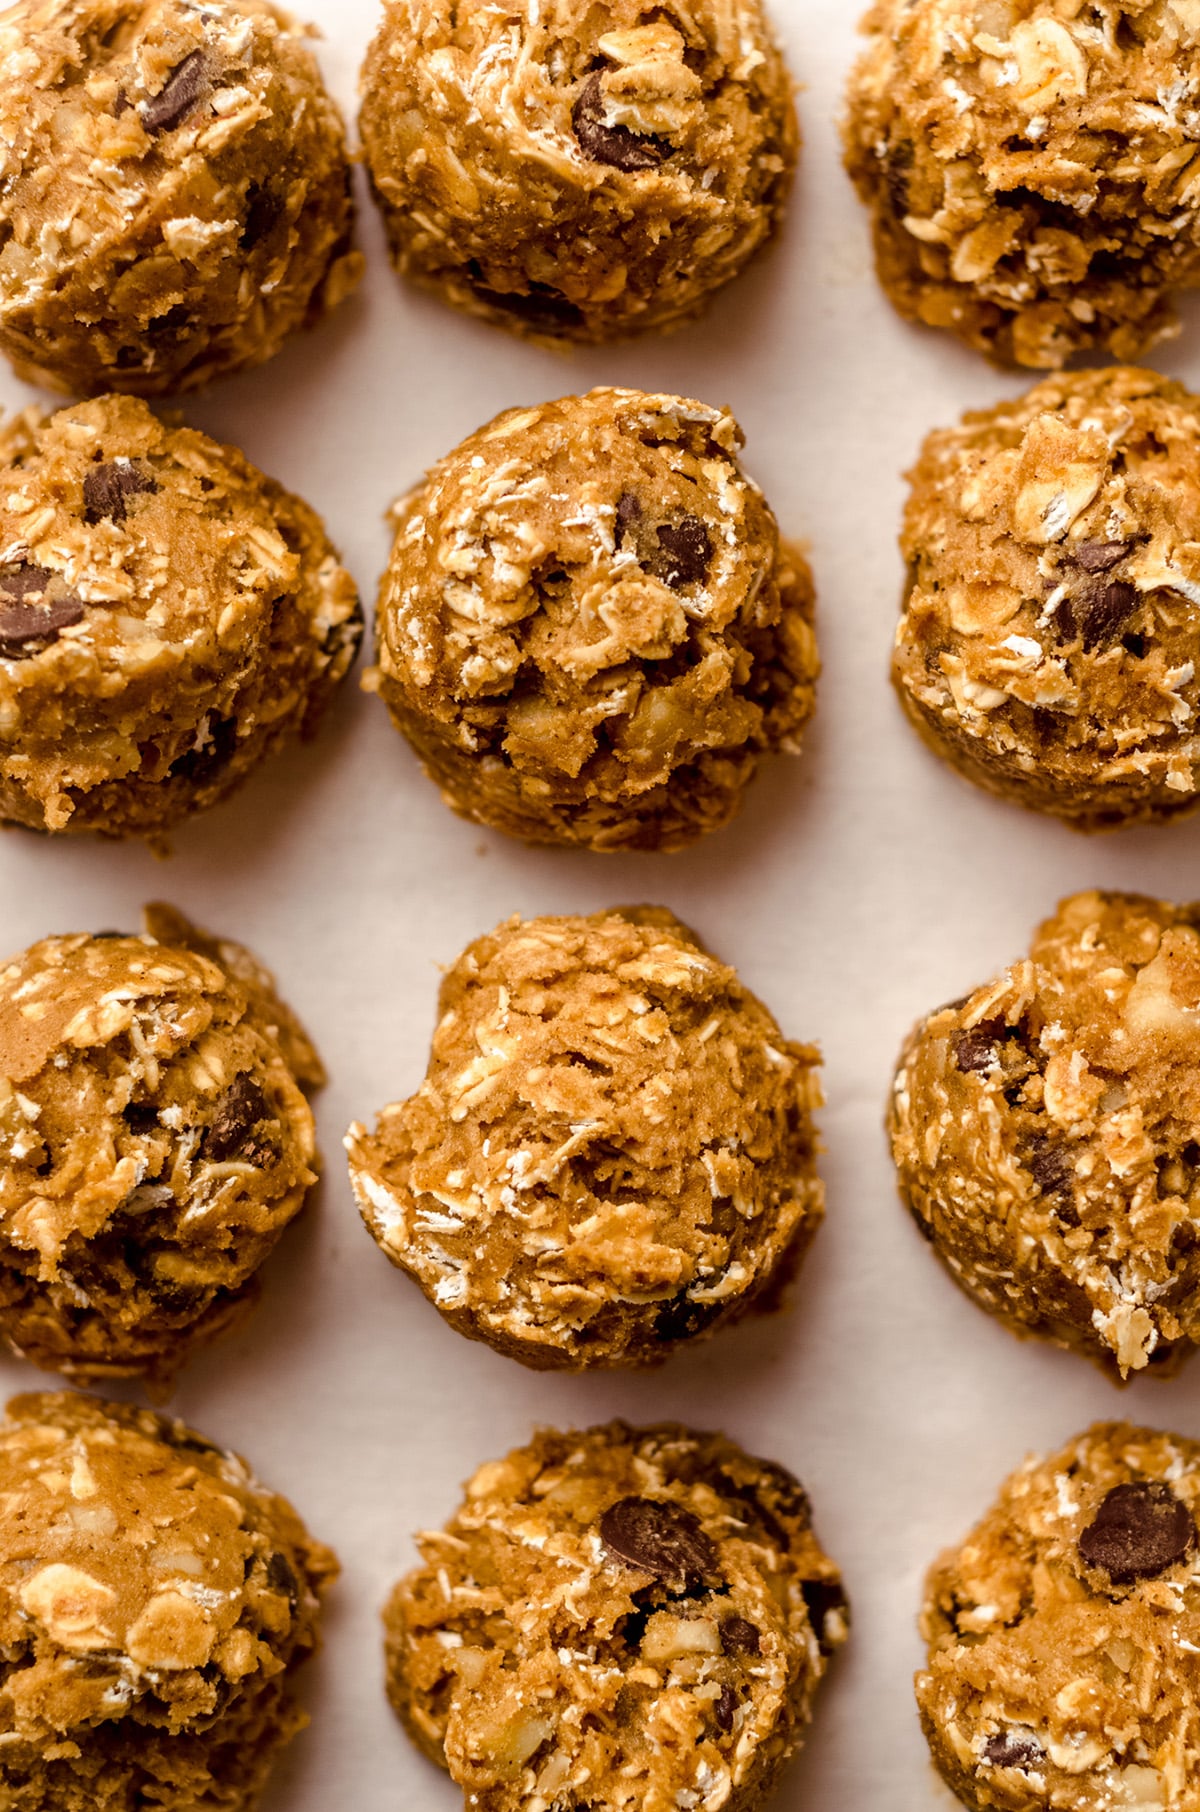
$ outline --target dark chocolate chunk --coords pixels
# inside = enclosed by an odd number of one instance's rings
[[[287,1597],[291,1608],[295,1609],[299,1601],[299,1585],[295,1572],[286,1556],[278,1551],[271,1555],[267,1565],[266,1576],[268,1586],[271,1590]]]
[[[1115,1487],[1104,1498],[1093,1522],[1081,1534],[1078,1545],[1083,1562],[1106,1573],[1114,1584],[1121,1585],[1159,1575],[1184,1558],[1196,1541],[1196,1528],[1190,1511],[1164,1482],[1140,1480]]]
[[[739,1703],[738,1695],[727,1684],[721,1690],[714,1707],[715,1720],[722,1731],[728,1733],[732,1732],[734,1715]]]
[[[704,582],[708,575],[713,557],[712,542],[705,525],[695,517],[685,516],[677,523],[660,525],[657,530],[657,551],[644,561],[648,571],[674,589]]]
[[[722,1651],[727,1657],[759,1654],[761,1650],[760,1632],[756,1626],[740,1616],[732,1615],[721,1620],[719,1628]]]
[[[1070,551],[1074,563],[1090,574],[1106,573],[1125,559],[1132,553],[1135,545],[1132,541],[1110,542],[1091,540],[1082,543]]]
[[[189,750],[175,760],[171,768],[171,776],[185,779],[195,786],[203,786],[219,776],[236,751],[238,743],[237,724],[233,718],[222,718],[209,723],[209,739],[203,747]]]
[[[86,613],[83,601],[71,594],[41,605],[30,601],[44,595],[53,575],[43,568],[19,562],[0,573],[0,658],[20,660],[32,657],[56,641],[62,629],[80,622]]]
[[[1074,1167],[1067,1145],[1044,1134],[1035,1134],[1029,1141],[1024,1157],[1024,1163],[1042,1194],[1048,1196],[1069,1194],[1074,1174]]]
[[[221,1163],[243,1153],[254,1128],[264,1120],[275,1117],[262,1089],[248,1073],[242,1073],[235,1077],[219,1099],[215,1117],[203,1136],[201,1151],[205,1160]]]
[[[997,1044],[1004,1035],[1004,1021],[993,1019],[956,1034],[954,1040],[955,1060],[958,1070],[963,1073],[987,1071],[995,1060]]]
[[[212,86],[212,72],[209,59],[205,51],[199,49],[189,54],[171,73],[159,93],[142,104],[140,111],[142,123],[146,131],[153,135],[173,130],[183,123]]]
[[[655,1316],[654,1336],[657,1341],[671,1342],[692,1338],[707,1329],[720,1315],[725,1305],[721,1302],[699,1303],[691,1301],[685,1291],[662,1303]]]
[[[477,261],[472,260],[466,268],[465,279],[472,293],[485,305],[509,315],[533,328],[553,335],[583,325],[583,310],[549,286],[530,281],[527,291],[498,291],[487,284]]]
[[[1031,1732],[1012,1729],[995,1733],[987,1739],[981,1753],[981,1761],[989,1767],[1016,1769],[1025,1773],[1045,1761],[1045,1753],[1041,1745]]]
[[[252,251],[268,237],[281,218],[284,210],[281,198],[267,186],[252,182],[247,189],[246,200],[245,221],[240,240],[241,250]]]
[[[801,1582],[801,1590],[812,1627],[822,1653],[829,1654],[834,1645],[826,1639],[826,1626],[828,1618],[835,1613],[845,1613],[848,1609],[848,1599],[840,1581],[828,1579],[812,1579]]]
[[[622,1562],[679,1585],[717,1569],[717,1550],[696,1517],[681,1506],[642,1497],[627,1497],[610,1506],[600,1518],[599,1534],[607,1550]]]
[[[600,73],[596,72],[587,79],[572,109],[572,126],[581,150],[592,160],[628,173],[655,168],[672,155],[672,145],[654,136],[639,134],[622,125],[609,125],[605,119],[605,104]]]
[[[31,597],[40,597],[44,595],[54,576],[50,570],[27,561],[15,561],[0,569],[0,594],[13,601],[23,601]]]
[[[138,495],[158,493],[159,487],[155,478],[136,462],[127,458],[119,458],[113,461],[95,465],[88,471],[83,484],[83,497],[86,523],[93,525],[105,519],[120,523],[126,521],[128,500]]]
[[[1134,586],[1123,580],[1096,578],[1077,594],[1073,602],[1073,613],[1086,650],[1093,650],[1116,639],[1138,604],[1140,595]]]

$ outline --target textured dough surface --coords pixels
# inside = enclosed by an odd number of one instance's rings
[[[14,1398],[0,1432],[0,1795],[11,1812],[136,1812],[151,1805],[172,1812],[251,1812],[277,1752],[307,1721],[290,1696],[290,1673],[318,1644],[320,1595],[338,1572],[334,1554],[310,1537],[291,1505],[256,1482],[243,1461],[173,1420],[79,1395],[43,1394]]]
[[[222,1331],[257,1295],[255,1274],[317,1178],[313,1118],[301,1090],[323,1082],[321,1063],[298,1022],[275,994],[273,980],[241,946],[206,936],[170,907],[147,908],[145,934],[49,937],[0,967],[0,1331],[18,1353],[43,1367],[87,1379],[136,1375],[167,1382],[197,1344]]]
[[[224,797],[287,738],[311,732],[334,689],[352,665],[362,635],[356,590],[313,509],[254,468],[240,452],[193,430],[164,426],[139,399],[112,396],[45,415],[35,409],[7,420],[0,435],[0,817],[37,829],[154,836]]]
[[[976,1812],[1100,1812],[1192,1812],[1200,1800],[1200,1566],[1195,1518],[1200,1501],[1200,1446],[1175,1435],[1118,1424],[1098,1424],[1046,1459],[1031,1458],[1004,1484],[996,1503],[961,1546],[941,1556],[928,1577],[922,1623],[929,1659],[916,1684],[920,1713],[936,1764],[959,1798]]]
[[[546,1812],[568,1806],[603,1812],[749,1812],[763,1803],[799,1742],[830,1655],[848,1633],[848,1608],[839,1573],[815,1539],[808,1496],[785,1468],[752,1458],[726,1438],[669,1425],[637,1430],[618,1422],[580,1433],[541,1431],[530,1445],[478,1469],[447,1528],[418,1537],[424,1564],[399,1583],[385,1611],[389,1696],[415,1742],[456,1779],[472,1812]]]
[[[390,0],[363,71],[362,139],[397,265],[456,306],[534,338],[597,342],[677,324],[741,270],[779,224],[797,155],[798,133],[787,72],[756,0],[709,0],[669,14],[643,0],[618,0],[602,8],[560,0],[532,9],[517,0]]]
[[[820,1103],[817,1050],[785,1040],[767,1009],[670,912],[643,908],[576,918],[512,919],[468,948],[445,978],[427,1078],[416,1095],[383,1110],[374,1134],[355,1124],[347,1138],[352,1182],[368,1228],[391,1260],[409,1273],[455,1328],[537,1368],[654,1364],[679,1343],[726,1325],[787,1281],[824,1212],[812,1112]]]
[[[1122,1375],[1150,1366],[1168,1371],[1200,1340],[1200,1058],[1195,1029],[1200,1008],[1200,905],[1176,906],[1134,895],[1091,892],[1067,899],[1035,935],[1029,956],[916,1027],[901,1058],[891,1103],[890,1130],[901,1190],[921,1228],[967,1293],[1019,1331],[1034,1332],[1082,1352]]]
[[[153,396],[188,389],[272,357],[291,333],[313,322],[358,283],[363,261],[350,247],[353,213],[344,129],[298,26],[279,8],[254,0],[23,0],[0,16],[0,345],[24,378],[74,394],[118,390]]]
[[[777,524],[761,493],[739,467],[740,431],[728,412],[682,398],[599,388],[586,395],[504,413],[459,446],[394,510],[396,539],[381,589],[376,624],[378,666],[368,677],[451,805],[462,814],[530,841],[612,848],[679,848],[732,817],[763,753],[798,750],[800,732],[812,713],[818,672],[811,574],[796,550],[780,543]]]
[[[1086,830],[1168,819],[1195,807],[1200,765],[1198,643],[1200,620],[1200,398],[1155,372],[1119,368],[1046,379],[1025,396],[966,416],[961,426],[931,434],[913,473],[902,541],[910,578],[896,642],[893,675],[904,708],[924,739],[968,778],[1005,797]]]
[[[1193,0],[878,0],[863,23],[870,44],[850,83],[847,166],[873,218],[879,279],[902,316],[946,329],[999,362],[1054,369],[1089,349],[1131,359],[1178,330],[1170,292],[1200,284],[1200,23]]]

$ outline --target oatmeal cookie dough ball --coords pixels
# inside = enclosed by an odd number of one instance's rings
[[[150,1805],[172,1812],[252,1812],[279,1749],[308,1721],[291,1698],[291,1674],[319,1643],[320,1596],[338,1572],[334,1554],[311,1538],[291,1505],[259,1484],[243,1462],[183,1426],[141,1410],[71,1394],[41,1394],[15,1398],[0,1429],[0,1634],[4,1655],[0,1718],[0,1799],[15,1812],[133,1812]]]
[[[601,9],[561,0],[534,9],[517,0],[390,0],[364,68],[360,132],[398,267],[456,306],[533,338],[599,342],[678,324],[744,268],[779,225],[797,155],[798,134],[788,75],[757,0],[707,1],[669,14],[646,0],[617,0]]]
[[[1200,194],[1195,163],[1200,82],[1200,36],[1191,0],[878,0],[864,21],[869,47],[850,84],[847,166],[873,218],[879,280],[902,316],[950,331],[997,361],[1041,368],[1061,368],[1072,355],[1094,349],[1130,359],[1177,330],[1171,291],[1200,284]]]
[[[166,427],[137,399],[112,396],[45,416],[34,410],[0,425],[0,818],[40,830],[157,836],[190,814],[220,801],[287,738],[311,732],[334,689],[353,663],[362,631],[357,593],[314,510],[255,469],[241,453],[192,430]]]
[[[1107,1812],[1119,1806],[1185,1812],[1200,1799],[1200,1560],[1195,1517],[1200,1503],[1200,1445],[1176,1436],[1122,1424],[1098,1424],[1050,1457],[1029,1459],[1003,1486],[996,1503],[959,1549],[943,1554],[928,1577],[921,1627],[929,1648],[927,1666],[915,1680],[920,1714],[936,1765],[954,1792],[974,1812]]]
[[[351,250],[352,207],[344,129],[298,26],[275,5],[245,0],[20,0],[0,17],[0,346],[27,380],[85,395],[116,389],[150,396],[185,390],[272,357],[291,333],[314,322],[358,283],[362,259]]]
[[[728,1439],[668,1424],[639,1430],[616,1422],[584,1432],[541,1431],[530,1445],[478,1469],[446,1530],[418,1537],[424,1563],[399,1583],[385,1611],[389,1697],[413,1740],[463,1788],[466,1804],[499,1812],[584,1803],[596,1812],[659,1812],[689,1804],[750,1812],[766,1800],[785,1762],[798,1746],[829,1657],[849,1633],[847,1603],[837,1568],[816,1542],[807,1493],[782,1466],[752,1458]]]
[[[18,1354],[41,1366],[86,1379],[139,1375],[166,1384],[197,1344],[218,1334],[258,1296],[256,1273],[317,1179],[313,1118],[301,1090],[324,1082],[321,1062],[266,971],[239,945],[206,936],[170,907],[153,906],[143,936],[109,933],[48,938],[0,967],[0,1331]]]
[[[927,743],[968,778],[996,793],[1089,831],[1173,817],[1195,807],[1200,774],[1198,643],[1200,636],[1200,398],[1152,372],[1120,368],[1047,379],[1023,398],[967,415],[960,427],[932,434],[914,471],[902,539],[910,579],[895,646],[893,677],[906,712]]]
[[[772,511],[738,463],[742,434],[729,412],[675,397],[599,388],[584,396],[506,412],[450,453],[394,511],[396,540],[381,588],[376,625],[378,665],[368,676],[449,804],[460,814],[529,841],[611,849],[680,848],[731,819],[764,752],[797,752],[801,730],[812,713],[818,672],[811,574],[799,552],[782,544]]]
[[[1123,1376],[1150,1365],[1168,1371],[1200,1341],[1200,1053],[1195,1030],[1200,1009],[1200,905],[1176,906],[1135,895],[1090,892],[1067,899],[1035,935],[1029,957],[917,1026],[902,1055],[891,1105],[890,1131],[901,1191],[923,1231],[968,1294],[1019,1332],[1034,1332],[1092,1357]]]
[[[385,1108],[373,1133],[355,1124],[347,1137],[352,1184],[368,1228],[389,1258],[411,1276],[452,1326],[537,1369],[653,1364],[683,1342],[714,1331],[780,1294],[824,1212],[812,1113],[821,1103],[816,1048],[787,1042],[767,1009],[668,911],[646,907],[574,918],[512,919],[469,947],[445,977],[427,1078],[415,1096]]]

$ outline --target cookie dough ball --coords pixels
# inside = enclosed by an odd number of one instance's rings
[[[706,1],[668,16],[647,0],[617,0],[602,9],[564,0],[533,9],[515,0],[390,0],[364,69],[361,129],[366,157],[398,267],[458,307],[534,338],[599,342],[678,324],[744,268],[779,225],[797,155],[798,135],[789,78],[757,0]]]
[[[445,976],[427,1078],[415,1096],[385,1108],[373,1134],[357,1123],[347,1137],[352,1183],[368,1228],[391,1261],[405,1270],[454,1327],[537,1369],[654,1364],[679,1344],[732,1322],[788,1281],[823,1213],[812,1112],[820,1103],[817,1050],[786,1041],[768,1010],[669,911],[643,907],[576,918],[512,919],[469,947]]]
[[[732,818],[763,753],[795,750],[812,709],[817,671],[811,574],[797,551],[781,544],[774,515],[737,460],[743,436],[728,412],[683,399],[628,390],[601,389],[534,408],[510,410],[461,444],[395,510],[396,539],[381,589],[376,625],[378,667],[367,677],[454,810],[528,841],[605,848],[679,848]]]
[[[1061,368],[1071,356],[1093,349],[1130,359],[1178,329],[1170,292],[1200,284],[1200,204],[1195,191],[1196,91],[1200,83],[1200,35],[1188,0],[908,0],[878,0],[864,22],[870,45],[850,84],[847,166],[873,218],[879,280],[902,316],[950,331],[997,361],[1041,368]]]
[[[1091,832],[1131,822],[1165,820],[1194,808],[1200,783],[1200,680],[1195,663],[1200,627],[1200,398],[1155,373],[1122,368],[1049,379],[1015,402],[967,415],[961,427],[932,434],[914,471],[902,542],[911,575],[896,641],[893,675],[904,708],[925,741],[969,779],[1007,798]]]
[[[155,836],[225,796],[289,737],[311,733],[330,695],[353,663],[361,637],[361,613],[353,581],[341,566],[316,512],[255,469],[241,453],[194,431],[163,426],[140,400],[112,396],[46,416],[33,410],[0,426],[0,818],[41,830]]]
[[[17,1397],[0,1429],[0,1638],[4,1645],[4,1691],[0,1714],[0,1799],[15,1812],[134,1812],[151,1805],[166,1812],[252,1812],[278,1751],[307,1721],[290,1694],[290,1675],[318,1644],[320,1595],[338,1571],[333,1553],[311,1538],[290,1504],[261,1486],[241,1461],[174,1421],[75,1394]]]
[[[901,1190],[920,1226],[959,1282],[979,1303],[1021,1332],[1033,1332],[1084,1353],[1123,1375],[1150,1365],[1168,1371],[1200,1341],[1200,1058],[1195,1029],[1200,1011],[1200,905],[1175,906],[1139,896],[1090,892],[1069,898],[1035,936],[1029,957],[917,1026],[901,1058],[891,1108],[891,1135]]]
[[[170,907],[147,908],[145,935],[54,936],[0,967],[0,1331],[18,1353],[43,1367],[87,1379],[136,1375],[167,1382],[197,1344],[222,1331],[257,1295],[256,1273],[316,1180],[313,1118],[301,1091],[324,1081],[319,1059],[297,1021],[275,994],[273,980],[241,946],[206,936]]]
[[[929,1573],[922,1622],[929,1660],[915,1682],[921,1717],[937,1767],[963,1803],[977,1812],[1110,1812],[1114,1808],[1191,1808],[1200,1799],[1200,1558],[1195,1517],[1200,1506],[1200,1445],[1177,1436],[1118,1424],[1098,1424],[1047,1459],[1030,1459],[1005,1483],[994,1506],[959,1549],[945,1553]]]
[[[668,1425],[638,1430],[616,1422],[581,1433],[540,1432],[529,1446],[478,1469],[446,1530],[418,1538],[424,1564],[399,1583],[385,1612],[389,1697],[413,1740],[463,1788],[466,1804],[500,1812],[573,1805],[614,1812],[695,1806],[749,1812],[763,1804],[801,1737],[830,1654],[848,1635],[847,1603],[838,1572],[813,1535],[808,1496],[785,1468],[752,1458],[726,1438]]]
[[[0,19],[0,344],[23,378],[77,394],[122,390],[150,396],[188,389],[272,357],[290,334],[316,320],[358,282],[362,259],[351,250],[352,208],[344,128],[298,27],[277,7],[254,0],[67,0],[20,0]]]

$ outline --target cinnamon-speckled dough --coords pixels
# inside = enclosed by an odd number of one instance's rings
[[[298,26],[279,7],[253,0],[20,0],[0,17],[0,345],[26,379],[84,395],[113,389],[154,396],[190,388],[272,357],[291,333],[315,320],[356,285],[363,261],[351,248],[352,208],[344,129]]]
[[[278,1751],[307,1721],[291,1697],[290,1674],[318,1644],[320,1595],[338,1571],[334,1555],[310,1537],[290,1504],[258,1484],[243,1462],[174,1421],[76,1394],[17,1397],[0,1429],[0,1799],[10,1812],[252,1812]]]
[[[1033,1332],[1083,1352],[1121,1375],[1149,1366],[1168,1371],[1200,1341],[1200,1006],[1200,904],[1178,907],[1139,896],[1091,892],[1067,899],[1035,935],[1029,957],[917,1026],[902,1054],[889,1123],[901,1190],[919,1224],[964,1290],[1019,1332]]]
[[[396,537],[375,620],[378,666],[368,676],[454,810],[528,840],[596,848],[679,848],[731,818],[764,752],[794,751],[812,710],[817,673],[811,574],[798,551],[781,543],[773,513],[737,461],[743,437],[729,412],[677,397],[601,388],[583,396],[506,412],[457,447],[394,511]]]
[[[1020,399],[967,415],[961,426],[930,435],[914,473],[902,540],[910,574],[892,670],[904,709],[927,742],[967,777],[990,790],[1088,831],[1173,817],[1195,807],[1200,776],[1200,673],[1200,398],[1153,372],[1121,368],[1050,378]]]
[[[568,1807],[601,1812],[751,1812],[766,1801],[787,1758],[796,1750],[831,1653],[848,1635],[847,1603],[837,1569],[814,1538],[808,1496],[785,1468],[750,1457],[726,1438],[668,1425],[639,1430],[618,1422],[579,1433],[540,1432],[529,1446],[481,1467],[466,1486],[464,1503],[444,1530],[418,1537],[424,1564],[399,1583],[385,1612],[389,1697],[415,1742],[462,1787],[466,1805],[481,1812],[557,1812]]]
[[[851,82],[847,165],[873,218],[878,269],[885,291],[904,317],[949,330],[997,361],[1051,369],[1092,348],[1130,359],[1178,329],[1170,292],[1200,284],[1200,21],[1194,0],[877,0],[864,23],[870,45]]]
[[[534,338],[596,342],[675,325],[739,272],[778,226],[796,160],[798,136],[789,78],[757,0],[710,0],[668,13],[644,0],[616,0],[602,8],[559,0],[531,9],[522,0],[390,0],[363,72],[362,140],[399,268],[461,308]]]
[[[257,1295],[256,1272],[316,1180],[313,1118],[301,1090],[324,1080],[319,1058],[265,970],[239,945],[208,937],[170,907],[147,908],[145,934],[50,937],[0,967],[0,1331],[21,1357],[83,1379],[138,1375],[166,1383],[196,1345],[222,1331]]]
[[[537,1368],[653,1364],[681,1343],[726,1325],[785,1285],[821,1218],[824,1196],[815,1172],[813,1110],[820,1105],[817,1050],[785,1040],[767,1009],[667,911],[641,907],[578,918],[512,919],[469,947],[445,977],[427,1078],[415,1096],[385,1108],[373,1134],[356,1124],[347,1136],[352,1184],[368,1227],[390,1260],[408,1272],[453,1327]]]
[[[936,1765],[960,1799],[977,1812],[1190,1812],[1200,1801],[1200,1549],[1195,1518],[1200,1507],[1200,1445],[1177,1436],[1119,1424],[1098,1424],[1048,1458],[1031,1458],[1003,1485],[997,1501],[960,1548],[945,1553],[929,1574],[921,1626],[930,1654],[915,1684],[920,1713]]]
[[[41,830],[154,835],[223,798],[288,737],[310,733],[333,690],[352,665],[361,636],[361,612],[354,588],[313,509],[256,470],[241,453],[192,430],[164,427],[141,400],[112,396],[46,416],[33,410],[0,427],[0,817]]]

